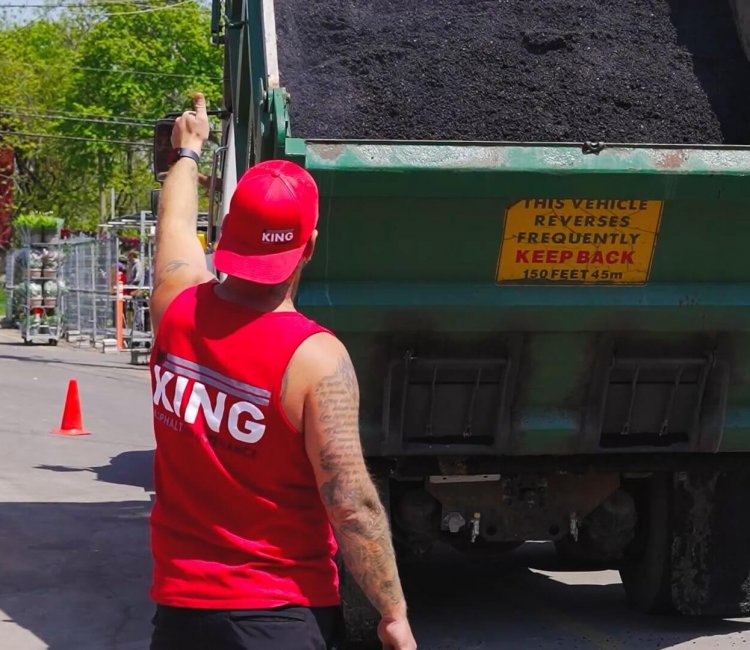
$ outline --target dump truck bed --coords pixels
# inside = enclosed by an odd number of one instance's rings
[[[747,67],[727,2],[617,2],[517,1],[310,3],[260,1],[228,5],[232,25],[247,20],[248,40],[239,29],[227,31],[229,75],[234,115],[230,167],[240,175],[247,165],[272,157],[291,159],[311,171],[320,188],[320,238],[298,295],[300,309],[336,331],[351,352],[361,385],[363,443],[368,457],[554,458],[638,456],[642,462],[679,455],[750,450],[750,276],[746,250],[750,205],[750,146],[698,143],[746,131]],[[490,83],[507,41],[523,39],[517,16],[537,20],[543,33],[551,16],[568,21],[568,9],[582,27],[569,51],[563,47],[524,55],[555,74],[556,109],[536,114],[523,92],[511,92],[501,101],[502,84]],[[440,33],[451,42],[451,56],[462,64],[463,76],[429,84],[404,75],[411,57],[424,55],[426,72]],[[555,66],[555,53],[587,57],[588,48],[604,48],[617,63],[602,84],[582,84]],[[458,27],[422,33],[420,22],[445,21],[454,4],[465,24],[515,30],[499,43],[495,59]],[[356,59],[369,42],[399,48],[398,33],[410,33],[420,52]],[[547,131],[559,115],[584,118],[565,137],[581,137],[576,144],[529,142],[553,139]],[[633,86],[629,106],[620,111],[611,91],[632,73],[638,80],[660,74],[653,86]],[[615,144],[606,132],[619,124],[635,140],[675,140],[671,145]],[[604,23],[633,30],[609,41]],[[369,82],[376,68],[392,71],[388,83]],[[356,60],[354,79],[330,71]],[[360,103],[350,95],[364,84],[375,93]],[[461,59],[460,40],[471,53],[485,52],[479,60]],[[415,20],[404,28],[395,17],[405,10]],[[320,50],[310,34],[328,30]],[[692,38],[678,29],[689,14]],[[376,17],[383,29],[371,33],[365,27]],[[540,103],[552,97],[548,87],[537,94]],[[645,42],[660,44],[665,62]],[[515,135],[524,142],[490,142]],[[462,82],[485,75],[479,86]],[[605,98],[597,112],[590,98]],[[295,77],[306,65],[312,77]],[[440,141],[418,140],[428,134],[442,137]],[[371,139],[394,133],[399,140]],[[292,25],[300,39],[291,44]],[[595,135],[586,125],[602,126]]]
[[[728,0],[575,0],[434,0],[410,3],[403,0],[325,1],[279,0],[275,1],[281,83],[292,94],[292,135],[306,138],[544,142],[710,143],[749,144],[750,132],[747,108],[750,104],[750,68],[738,39]]]
[[[519,455],[750,451],[750,385],[743,369],[750,366],[750,266],[746,263],[747,215],[750,210],[750,148],[608,147],[597,153],[583,154],[580,147],[428,143],[352,143],[288,140],[286,153],[313,173],[322,192],[319,248],[300,291],[301,308],[339,333],[352,352],[362,385],[363,437],[369,455],[429,455],[451,453]]]
[[[630,604],[641,610],[734,618],[748,615],[748,461],[750,446],[750,273],[747,250],[750,183],[747,108],[750,85],[740,43],[750,42],[750,0],[362,0],[214,0],[214,33],[225,41],[227,68],[224,203],[247,166],[275,157],[295,161],[312,173],[321,193],[316,253],[304,272],[297,301],[301,311],[334,330],[350,352],[360,382],[360,437],[401,554],[425,556],[437,541],[469,553],[496,553],[526,540],[553,540],[561,557],[575,563],[619,567]],[[345,572],[340,587],[349,637],[372,642],[378,616]]]

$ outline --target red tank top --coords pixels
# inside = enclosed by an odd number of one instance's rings
[[[264,609],[288,604],[319,607],[338,605],[338,574],[333,558],[337,546],[306,454],[302,434],[291,426],[280,405],[281,385],[288,362],[303,340],[325,329],[296,312],[260,313],[222,300],[214,293],[214,282],[185,290],[172,302],[162,320],[151,358],[154,422],[156,440],[155,467],[156,500],[151,519],[154,578],[151,594],[155,602],[169,606],[215,609]]]

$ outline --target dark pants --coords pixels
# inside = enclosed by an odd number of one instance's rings
[[[153,620],[154,628],[150,650],[335,650],[341,647],[343,621],[340,607],[310,608],[292,606],[262,610],[215,610],[178,608],[159,605]]]

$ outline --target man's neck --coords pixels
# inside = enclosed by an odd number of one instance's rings
[[[296,282],[292,280],[280,285],[267,286],[248,282],[229,276],[214,288],[219,297],[230,302],[262,312],[283,312],[296,311],[293,301]]]

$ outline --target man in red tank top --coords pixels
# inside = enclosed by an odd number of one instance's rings
[[[384,509],[364,464],[358,433],[358,382],[346,349],[330,332],[296,312],[293,301],[302,268],[312,256],[317,235],[318,195],[314,180],[304,169],[287,161],[270,161],[251,168],[238,182],[215,255],[215,267],[227,276],[220,284],[208,270],[203,251],[196,236],[198,157],[209,131],[204,97],[197,93],[193,110],[178,117],[171,140],[179,155],[164,184],[158,218],[152,314],[156,337],[151,360],[154,426],[157,445],[155,457],[156,500],[152,515],[153,597],[157,604],[151,650],[314,650],[336,647],[341,622],[335,555],[338,550],[353,577],[382,616],[378,634],[384,649],[415,650]]]

